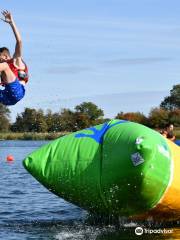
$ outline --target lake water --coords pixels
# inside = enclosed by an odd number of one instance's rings
[[[52,194],[42,186],[29,174],[25,170],[22,165],[22,161],[27,155],[37,148],[46,143],[45,141],[0,141],[0,240],[29,240],[33,239],[38,240],[66,240],[75,239],[79,240],[83,239],[96,240],[94,239],[103,240],[132,239],[180,239],[180,222],[168,223],[169,224],[141,223],[128,222],[126,219],[121,219],[115,224],[91,217],[83,210],[73,205],[66,202],[62,199]],[[140,236],[135,234],[135,228],[139,226],[143,228],[144,233]],[[6,162],[6,155],[11,154],[15,157],[15,161],[11,163]],[[161,231],[167,232],[165,234],[159,233]],[[153,233],[148,232],[149,230],[154,231]]]

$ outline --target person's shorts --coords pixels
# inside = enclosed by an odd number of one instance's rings
[[[0,91],[0,103],[4,104],[5,105],[13,105],[15,104],[23,98],[25,94],[25,87],[20,83],[18,79],[17,79],[13,82],[5,85],[5,89],[1,90]]]

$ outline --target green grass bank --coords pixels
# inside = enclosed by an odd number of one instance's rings
[[[30,132],[18,133],[12,132],[9,132],[5,133],[0,133],[0,140],[52,140],[65,135],[69,133],[70,132],[54,132],[44,133]],[[176,136],[176,139],[180,139],[180,128],[175,128],[175,130],[174,132]]]

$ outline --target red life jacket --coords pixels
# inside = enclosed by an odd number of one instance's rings
[[[14,64],[14,60],[13,58],[11,59],[6,61],[9,67],[14,74],[18,79],[20,81],[25,81],[25,83],[27,83],[29,79],[28,74],[28,70],[27,65],[23,62],[25,64],[25,68],[23,69],[17,68]]]

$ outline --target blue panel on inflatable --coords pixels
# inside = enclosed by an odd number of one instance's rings
[[[180,145],[180,140],[175,140],[175,142],[179,147]]]

